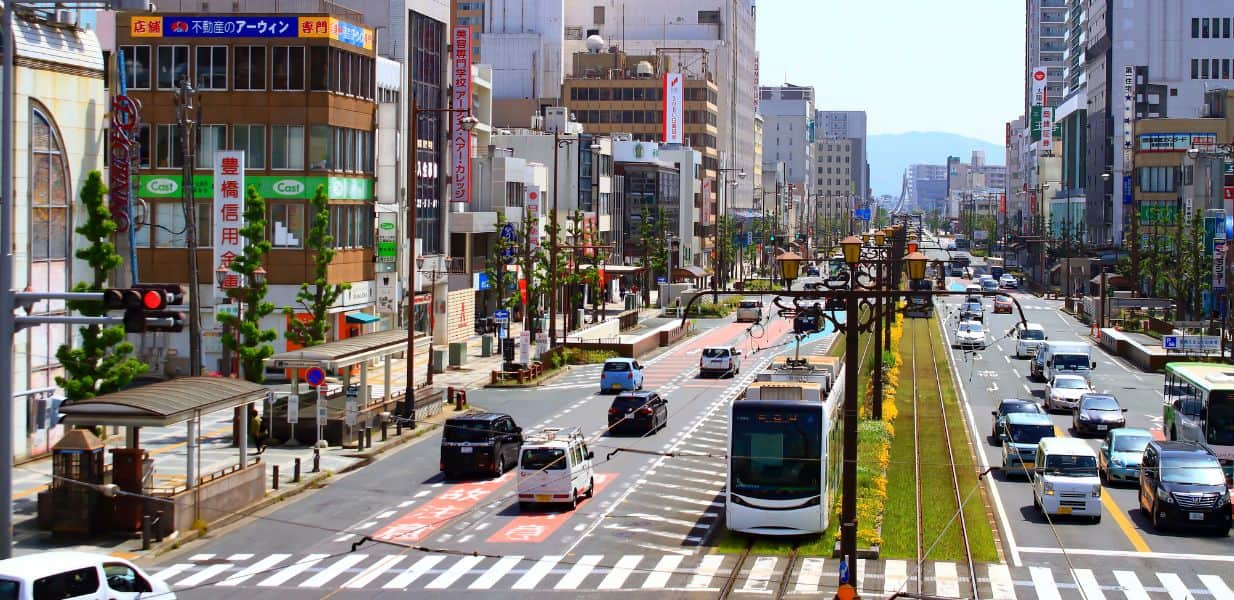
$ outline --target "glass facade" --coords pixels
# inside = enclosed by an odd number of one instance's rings
[[[446,172],[443,163],[443,113],[431,112],[418,112],[416,123],[411,124],[415,132],[414,139],[416,159],[413,174],[417,216],[416,237],[422,240],[422,252],[429,254],[444,252],[442,232],[442,173]],[[411,10],[410,15],[412,51],[410,71],[413,100],[419,108],[438,109],[443,107],[442,87],[445,65],[445,24]]]

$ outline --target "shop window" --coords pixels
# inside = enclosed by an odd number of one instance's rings
[[[271,130],[271,169],[304,170],[304,127],[296,125],[272,125]]]
[[[329,48],[324,46],[314,46],[310,48],[310,89],[314,91],[329,91],[330,73],[329,64]]]
[[[183,79],[189,75],[189,57],[188,46],[159,46],[157,51],[158,63],[157,67],[158,71],[157,85],[158,89],[175,89]]]
[[[272,60],[272,89],[284,91],[296,91],[304,89],[305,56],[303,46],[279,46],[271,48]]]
[[[174,124],[157,124],[155,128],[156,138],[154,147],[156,152],[155,163],[155,168],[180,168],[183,163],[183,149],[178,126]]]
[[[185,248],[187,244],[183,202],[178,200],[167,200],[151,203],[154,207],[155,246],[161,248]],[[207,202],[196,202],[196,228],[198,233],[197,242],[199,247],[212,247],[213,241],[212,235],[213,229],[211,218],[211,204]]]
[[[197,128],[195,155],[195,166],[199,169],[210,169],[214,168],[215,152],[226,149],[226,125],[202,125]]]
[[[141,124],[139,127],[137,145],[138,164],[142,168],[150,168],[152,140],[151,139],[151,130],[149,124]]]
[[[149,89],[151,72],[151,51],[150,46],[119,46],[123,54],[126,85],[128,89]]]
[[[300,203],[277,203],[270,203],[270,225],[269,238],[273,248],[294,249],[302,248],[305,231],[305,205]]]
[[[251,124],[247,125],[232,125],[232,149],[245,151],[245,168],[257,170],[265,169],[265,157],[266,153],[265,140],[265,126],[258,124]]]
[[[266,46],[239,46],[234,49],[235,59],[233,89],[238,90],[266,90]]]
[[[227,46],[197,46],[195,50],[196,58],[195,63],[196,85],[199,90],[227,90]]]
[[[334,165],[332,154],[333,138],[333,132],[331,127],[327,125],[311,125],[309,131],[309,153],[308,158],[309,170],[318,171],[333,169]]]

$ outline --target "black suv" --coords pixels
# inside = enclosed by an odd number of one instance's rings
[[[440,452],[440,468],[448,479],[456,479],[466,473],[484,473],[499,477],[509,468],[517,465],[522,439],[522,430],[509,415],[498,413],[477,413],[448,419],[444,426]]]
[[[1154,529],[1161,530],[1167,527],[1208,528],[1215,529],[1222,536],[1228,535],[1231,527],[1231,513],[1230,496],[1223,469],[1215,455],[1205,447],[1193,442],[1167,441],[1152,441],[1146,447],[1142,458],[1139,485],[1139,508],[1150,517]]]
[[[667,401],[654,391],[634,391],[622,393],[615,397],[608,411],[608,423],[610,433],[627,432],[640,432],[646,436],[667,425]]]

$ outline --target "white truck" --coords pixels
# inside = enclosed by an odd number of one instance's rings
[[[1084,342],[1047,342],[1038,349],[1039,358],[1033,361],[1033,369],[1043,380],[1050,381],[1056,373],[1073,373],[1088,377],[1096,365],[1092,358],[1093,346]]]

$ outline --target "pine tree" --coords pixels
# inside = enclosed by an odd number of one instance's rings
[[[277,336],[274,329],[261,329],[261,320],[273,312],[275,305],[265,300],[269,286],[263,281],[259,283],[255,280],[254,273],[262,264],[264,255],[269,252],[271,245],[266,238],[266,208],[264,199],[258,194],[254,185],[247,188],[244,210],[245,223],[239,233],[247,241],[243,253],[231,261],[230,270],[240,275],[245,287],[234,292],[242,304],[242,319],[237,319],[234,315],[224,314],[218,315],[219,320],[234,331],[238,328],[239,335],[223,336],[223,343],[230,351],[239,353],[244,380],[256,383],[264,382],[264,360],[274,354],[273,348],[270,344]]]
[[[329,234],[330,216],[325,185],[318,185],[310,204],[315,214],[307,239],[307,249],[314,253],[314,268],[313,281],[301,284],[295,301],[312,317],[307,322],[296,319],[293,307],[284,307],[283,312],[289,318],[285,338],[303,347],[324,343],[330,328],[329,309],[351,284],[330,284],[328,280],[328,267],[337,251],[333,248],[334,237]]]
[[[81,344],[76,346],[71,341],[57,349],[56,357],[64,367],[65,377],[56,377],[56,383],[65,390],[66,400],[71,403],[124,389],[137,375],[147,372],[148,366],[132,357],[133,345],[126,341],[123,326],[104,327],[96,324],[80,327]],[[117,227],[104,200],[106,193],[99,171],[90,171],[80,195],[86,214],[86,222],[75,230],[90,243],[75,252],[75,257],[87,262],[92,271],[92,281],[75,284],[73,291],[80,292],[101,291],[106,287],[109,273],[121,266],[123,260],[110,240]],[[106,314],[101,302],[91,301],[68,302],[68,307],[84,316],[102,316]]]

